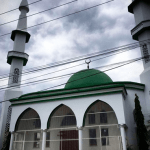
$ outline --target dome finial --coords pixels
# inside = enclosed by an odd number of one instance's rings
[[[87,69],[89,69],[89,65],[91,61],[90,59],[86,59],[85,62],[87,65]]]
[[[20,5],[19,8],[20,12],[22,8],[23,10],[23,8],[27,10],[28,13],[29,11],[28,0],[22,0]]]

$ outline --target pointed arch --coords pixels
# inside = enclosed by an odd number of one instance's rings
[[[111,110],[112,109],[112,111],[114,111],[113,108],[107,103],[102,101],[102,100],[96,100],[96,101],[94,101],[93,103],[89,105],[89,107],[86,110],[84,114],[82,126],[84,127],[85,126],[86,115],[87,113],[93,105],[94,106],[96,103],[101,102],[110,107]],[[104,111],[103,109],[102,111]],[[118,122],[118,119],[117,122]],[[116,116],[116,115],[115,115]],[[117,118],[117,117],[116,118]]]
[[[68,118],[69,120],[69,115],[73,115],[74,118],[71,119],[73,119],[72,126],[73,124],[77,125],[77,121],[75,115],[75,114],[72,109],[68,106],[64,104],[61,104],[57,106],[51,113],[48,119],[47,126],[47,130],[50,126],[50,125],[52,118],[55,114],[57,112],[63,107],[67,108],[64,110],[68,109],[70,111],[66,114],[64,111],[64,117],[60,125],[64,125],[64,121],[66,120],[66,122]],[[60,114],[59,116],[61,116]],[[71,123],[70,124],[71,126]]]
[[[64,104],[61,104],[57,106],[51,113],[48,119],[47,126],[47,130],[50,126],[51,120],[53,115],[60,109],[62,108],[60,107],[64,107],[69,108],[67,109],[71,111],[70,112],[74,115],[76,124],[77,124],[77,120],[76,119],[75,114],[72,109],[68,106]],[[71,115],[69,114],[64,114],[67,115]],[[65,117],[64,118],[65,120]]]
[[[29,107],[30,108],[28,108],[21,113],[16,122],[15,128],[15,132],[16,131],[20,130],[20,128],[26,130],[29,128],[33,128],[32,127],[30,127],[34,125],[28,122],[31,120],[33,121],[34,119],[34,124],[35,128],[41,129],[41,120],[39,115],[34,109]]]
[[[54,109],[51,113],[48,119],[47,126],[47,130],[49,126],[50,126],[51,118],[56,110],[60,108],[60,107],[64,105],[62,104],[59,105],[55,108]]]

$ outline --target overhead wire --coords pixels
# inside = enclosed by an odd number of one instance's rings
[[[104,72],[105,72],[118,68],[129,64],[135,62],[146,58],[150,56],[150,55],[149,55],[142,57],[138,58],[126,63],[112,68],[105,70],[101,72],[95,73],[91,75],[86,76],[72,81],[66,82],[69,83],[74,82],[80,80],[93,76],[98,75],[96,74],[100,74]],[[63,83],[55,86],[49,87],[51,88],[46,88],[46,89],[35,92],[31,93],[33,94],[36,94],[38,92],[44,92],[46,90],[58,87],[66,84],[67,83]],[[8,101],[10,101],[10,98],[9,100],[5,100],[0,102],[1,103]],[[15,99],[20,98],[18,97],[14,98],[12,99]]]
[[[37,77],[42,77],[42,76],[54,73],[58,72],[69,69],[75,67],[79,66],[84,64],[85,63],[80,63],[82,64],[79,64],[69,67],[58,70],[53,72],[47,73],[43,75],[36,76],[37,79]],[[123,52],[125,52],[131,50],[131,46],[128,50],[123,50],[119,52],[115,52],[115,53],[107,56],[98,58],[99,59],[92,60],[92,62],[102,59],[115,55],[119,54]],[[20,84],[20,82],[32,79],[34,79],[35,77],[31,77],[33,78],[28,78],[19,82]],[[137,48],[138,45],[133,46],[135,47],[132,46],[132,49],[135,48],[133,49]],[[0,87],[5,87],[8,85],[3,85]],[[14,76],[10,77],[11,78]],[[50,69],[50,68],[49,67],[49,69]],[[1,80],[2,80],[2,79],[1,78]]]
[[[142,57],[135,59],[130,62],[128,62],[125,64],[115,67],[114,67],[110,69],[105,70],[101,72],[96,73],[91,75],[85,76],[87,77],[82,77],[82,78],[71,81],[69,81],[66,83],[61,84],[48,88],[47,88],[43,90],[40,91],[43,91],[48,90],[53,88],[57,88],[56,87],[64,85],[70,83],[80,80],[93,76],[98,74],[112,70],[118,68],[129,64],[135,62],[146,58],[150,56],[149,54],[148,56],[144,57]]]
[[[57,72],[64,71],[64,70],[70,69],[70,68],[73,68],[78,66],[84,65],[85,63],[81,63],[77,65],[74,65],[75,66],[67,67],[67,68],[64,68],[53,72],[47,73],[46,74],[42,74],[43,75],[36,76],[31,78],[27,78],[27,79],[23,80],[18,83],[24,82],[22,82],[27,80],[34,79],[36,78],[37,79],[38,77],[41,77],[46,75],[52,74]],[[97,59],[91,60],[91,62],[97,61],[97,60],[100,60],[117,54],[116,53],[115,54],[113,54],[103,57]],[[128,51],[132,49],[126,50],[117,53],[118,54]],[[7,86],[7,85],[2,85],[2,86],[0,86],[0,88],[4,86]],[[136,46],[135,48],[137,48]],[[9,86],[9,85],[8,86]]]
[[[56,79],[62,77],[71,75],[75,73],[76,72],[72,73],[71,73],[59,76],[56,76],[44,79],[34,81],[22,84],[19,85],[23,86],[21,85],[25,85],[28,84],[26,85],[34,83],[36,84],[42,81],[46,81],[51,79],[55,79],[56,77]],[[139,57],[141,58],[138,58],[130,60],[120,62],[116,63],[103,66],[92,68],[95,69],[102,68],[111,66],[116,65],[123,63],[125,63],[133,61],[142,59],[144,57]],[[15,86],[6,87],[2,88],[0,88],[0,91],[7,89],[12,89],[16,88],[16,84]],[[83,70],[83,72],[85,71],[87,70]]]
[[[56,8],[64,6],[77,1],[79,0],[75,0],[73,1],[72,1],[59,5],[52,8],[47,9],[43,11],[38,12],[24,17],[17,19],[7,22],[0,24],[0,26],[2,26],[16,21],[21,20],[25,18],[28,18],[35,15],[48,11],[53,9],[57,9]]]
[[[19,30],[24,30],[39,26],[47,23],[52,22],[56,20],[57,20],[70,16],[84,11],[97,7],[101,5],[103,5],[110,2],[114,1],[115,0],[111,0],[103,3],[101,3],[97,5],[95,5],[91,7],[89,7],[85,9],[78,11],[77,11],[73,13],[68,14],[54,19],[40,23],[32,26],[30,26],[26,28],[21,29]],[[0,35],[0,37],[1,37],[11,34],[11,33],[12,32]]]
[[[150,41],[149,39],[147,40],[140,41],[140,45],[139,42],[133,43],[126,45],[125,45],[118,47],[113,48],[101,51],[96,52],[89,54],[84,55],[76,57],[61,61],[50,64],[44,65],[45,66],[40,66],[28,69],[24,71],[20,75],[28,74],[31,73],[45,69],[50,69],[48,68],[56,67],[62,65],[69,64],[67,63],[72,63],[86,59],[94,57],[96,57],[104,55],[111,53],[112,53],[125,49],[132,49],[140,47],[143,43],[148,42]],[[1,80],[4,78],[10,77],[14,75],[5,76],[5,77],[1,75],[3,77],[0,77],[0,81]]]
[[[18,10],[19,8],[19,7],[14,9],[1,13],[0,14],[1,15],[11,12],[15,10]],[[30,3],[27,5],[25,6],[28,6],[36,3],[41,1],[43,0],[40,0]]]

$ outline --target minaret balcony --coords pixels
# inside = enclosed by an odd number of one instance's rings
[[[28,32],[20,30],[16,29],[18,30],[13,30],[11,36],[11,38],[14,42],[15,38],[15,37],[17,33],[24,34],[26,35],[26,42],[27,44],[30,38],[30,34]]]
[[[131,34],[134,40],[138,40],[138,36],[143,32],[146,30],[149,30],[150,28],[150,20],[147,20],[143,21],[140,23],[135,27],[131,30]]]
[[[139,2],[141,2],[141,0],[134,0],[133,1],[128,7],[128,11],[131,13],[135,13],[133,11],[133,7]],[[146,2],[150,2],[149,0],[142,0],[142,1]]]
[[[29,55],[25,53],[16,51],[9,51],[7,57],[7,63],[11,65],[12,59],[15,58],[22,59],[23,61],[23,65],[24,67],[27,63]]]

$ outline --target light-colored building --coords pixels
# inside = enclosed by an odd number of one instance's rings
[[[8,63],[11,64],[11,72],[14,76],[9,79],[9,86],[16,86],[16,90],[7,90],[5,96],[5,100],[12,98],[16,98],[5,102],[3,106],[2,122],[0,130],[1,136],[4,135],[4,128],[7,120],[7,108],[11,105],[12,110],[10,128],[11,135],[10,150],[35,150],[33,149],[42,150],[126,150],[128,145],[132,145],[134,150],[138,150],[137,141],[136,126],[133,114],[135,106],[134,101],[136,93],[139,98],[145,119],[145,124],[149,131],[150,121],[150,81],[150,57],[148,56],[150,52],[149,34],[150,26],[149,22],[150,16],[146,14],[150,13],[150,3],[146,0],[141,1],[139,0],[135,0],[129,7],[129,12],[136,14],[135,15],[135,21],[137,25],[131,32],[134,40],[140,40],[142,56],[147,57],[143,60],[144,70],[141,76],[141,83],[129,82],[115,82],[106,74],[98,70],[92,69],[86,69],[78,72],[71,76],[64,88],[55,90],[43,91],[22,95],[20,88],[19,81],[21,81],[21,75],[19,75],[22,71],[22,67],[27,63],[28,55],[24,53],[25,47],[25,43],[29,41],[30,35],[26,30],[22,32],[22,29],[27,27],[26,19],[20,19],[16,30],[12,32],[12,38],[14,41],[14,49],[17,51],[12,51],[8,53]],[[27,0],[23,0],[19,8],[21,12],[21,17],[26,15],[29,10],[27,6]]]
[[[126,141],[136,147],[137,144],[135,124],[133,116],[135,92],[139,97],[143,110],[146,110],[146,104],[143,99],[145,86],[146,85],[132,82],[114,82],[105,73],[92,69],[87,69],[76,73],[69,79],[64,89],[54,90],[34,93],[23,95],[20,98],[11,100],[12,107],[12,111],[10,131],[12,132],[12,150],[18,150],[22,149],[25,150],[37,148],[42,150],[42,144],[45,150],[49,149],[56,150],[77,150],[79,144],[79,150],[100,150],[122,150],[122,146],[126,147]]]

